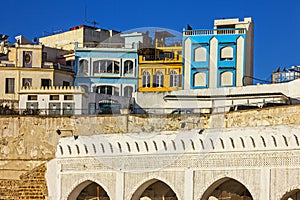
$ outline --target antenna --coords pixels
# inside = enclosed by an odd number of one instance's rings
[[[84,0],[84,5],[85,3],[84,10],[84,19],[85,17],[84,22],[88,24],[93,24],[94,28],[96,28],[96,25],[100,25],[95,21],[91,21],[93,22],[88,21],[87,16],[87,7],[86,0]]]
[[[84,19],[86,23],[87,21],[87,8],[86,1],[84,1],[85,5],[84,15],[85,19]]]

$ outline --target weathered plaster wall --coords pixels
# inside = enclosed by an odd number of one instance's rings
[[[18,188],[18,193],[20,188],[15,180],[21,180],[20,176],[24,174],[54,158],[58,139],[65,136],[78,135],[94,135],[100,133],[121,133],[158,132],[170,130],[183,130],[196,129],[242,127],[269,126],[291,124],[300,124],[300,112],[299,112],[300,105],[271,108],[266,108],[258,110],[252,110],[210,115],[201,115],[197,114],[189,115],[124,115],[102,116],[62,116],[58,117],[32,116],[4,116],[0,117],[0,151],[1,155],[0,162],[0,197],[3,199],[12,199],[4,196],[14,195],[16,191],[14,187]],[[56,133],[57,129],[61,129],[61,136]]]
[[[168,130],[181,130],[209,128],[220,128],[258,126],[266,126],[282,124],[300,124],[300,113],[298,111],[300,106],[283,106],[285,107],[269,108],[236,112],[231,112],[223,114],[207,115],[126,115],[101,116],[42,117],[38,116],[13,116],[0,118],[0,151],[1,155],[0,164],[0,176],[4,178],[17,178],[23,173],[54,157],[57,142],[60,137],[75,135],[94,135],[100,133],[119,133],[158,132]],[[58,135],[55,131],[60,128],[62,134]]]

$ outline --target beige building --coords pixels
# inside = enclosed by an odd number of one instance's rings
[[[50,48],[40,44],[33,44],[21,36],[17,36],[15,45],[9,46],[8,53],[0,58],[0,83],[1,87],[0,92],[0,103],[16,108],[19,98],[19,92],[22,87],[37,87],[60,86],[66,86],[73,85],[73,76],[72,59],[70,59],[70,52],[68,51]]]
[[[39,40],[40,43],[46,46],[62,49],[69,50],[74,50],[75,46],[75,43],[77,43],[79,48],[80,47],[93,47],[97,46],[100,42],[108,41],[111,37],[119,33],[119,32],[113,30],[109,30],[92,27],[84,25],[79,25],[81,26],[76,26],[71,28],[67,31],[61,33],[55,34],[49,36],[41,37]]]

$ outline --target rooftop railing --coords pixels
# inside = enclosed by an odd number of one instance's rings
[[[233,28],[231,29],[218,29],[196,30],[184,30],[183,33],[184,36],[201,35],[225,35],[240,34],[244,34],[246,33],[246,29],[242,28]]]

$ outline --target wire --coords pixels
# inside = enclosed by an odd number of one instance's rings
[[[245,85],[245,78],[250,78],[254,80],[260,81],[266,83],[271,83],[271,81],[264,80],[260,79],[250,76],[244,76],[243,79],[243,85]]]

